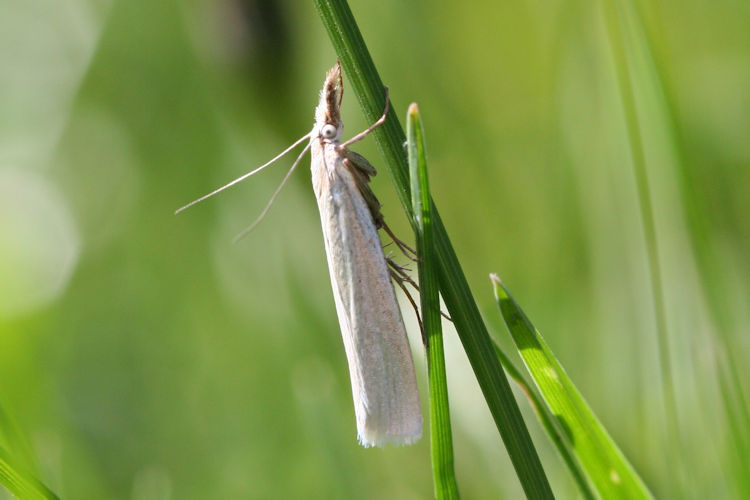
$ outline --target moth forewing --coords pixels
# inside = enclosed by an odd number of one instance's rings
[[[376,199],[366,183],[375,170],[367,163],[347,161],[347,157],[357,158],[340,145],[342,126],[339,110],[342,92],[340,66],[336,65],[327,75],[316,111],[316,123],[311,136],[312,181],[320,213],[325,246],[336,307],[349,366],[359,441],[364,446],[413,443],[421,437],[422,419],[413,363],[404,325],[391,282],[388,266],[377,232],[376,221],[381,220]]]

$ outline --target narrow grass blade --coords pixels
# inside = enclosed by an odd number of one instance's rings
[[[527,498],[554,498],[545,474],[505,375],[497,361],[492,343],[435,205],[432,209],[436,253],[439,265],[440,290],[481,389]],[[348,5],[344,0],[313,0],[347,76],[367,119],[374,122],[381,114],[384,102],[384,87]],[[395,186],[401,202],[407,213],[412,216],[408,171],[403,146],[406,139],[404,132],[392,107],[386,122],[373,133],[377,144],[386,161],[387,170]]]
[[[498,359],[506,372],[518,385],[527,397],[531,406],[538,418],[542,426],[565,463],[579,488],[583,497],[587,500],[593,500],[597,498],[595,492],[589,483],[585,472],[577,458],[569,440],[565,435],[565,429],[561,428],[558,422],[532,386],[523,377],[497,343],[494,344]]]
[[[646,486],[606,431],[535,328],[496,275],[491,275],[495,295],[503,317],[522,358],[546,405],[560,427],[565,430],[564,436],[600,497],[608,499],[648,499],[653,497]]]
[[[55,494],[29,473],[24,470],[15,463],[10,454],[5,448],[0,447],[0,482],[8,491],[19,499],[28,500],[59,500]]]
[[[422,320],[427,354],[430,412],[430,434],[435,499],[459,499],[458,488],[455,475],[451,428],[440,312],[439,285],[436,267],[437,259],[435,254],[432,224],[431,198],[430,200],[423,127],[417,104],[413,103],[408,109],[407,124],[408,155],[412,194],[412,204],[417,225],[416,239]]]

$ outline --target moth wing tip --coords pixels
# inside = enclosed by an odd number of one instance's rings
[[[418,429],[412,432],[395,434],[372,431],[358,432],[358,440],[359,444],[366,448],[376,447],[383,448],[387,445],[399,446],[406,446],[414,444],[420,440],[422,436],[421,424]]]

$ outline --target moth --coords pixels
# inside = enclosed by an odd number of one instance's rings
[[[385,255],[378,233],[379,228],[385,229],[397,245],[402,246],[385,224],[379,203],[369,186],[370,178],[378,172],[364,157],[349,149],[349,145],[362,139],[385,121],[388,108],[388,96],[386,87],[386,108],[382,117],[369,128],[345,142],[341,142],[343,125],[340,112],[343,94],[342,69],[338,63],[327,73],[315,112],[315,123],[311,131],[269,162],[182,208],[178,212],[235,184],[266,167],[304,141],[310,140],[255,223],[238,236],[246,234],[263,218],[283,186],[308,149],[311,153],[312,184],[318,205],[333,294],[349,368],[359,442],[366,447],[390,444],[402,445],[414,443],[421,437],[423,423],[413,362],[404,325],[391,280],[393,269]]]

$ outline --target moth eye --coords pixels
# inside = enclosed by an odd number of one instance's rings
[[[337,133],[337,130],[335,126],[330,124],[327,124],[322,127],[321,132],[320,132],[322,137],[326,139],[331,139],[335,137]]]

